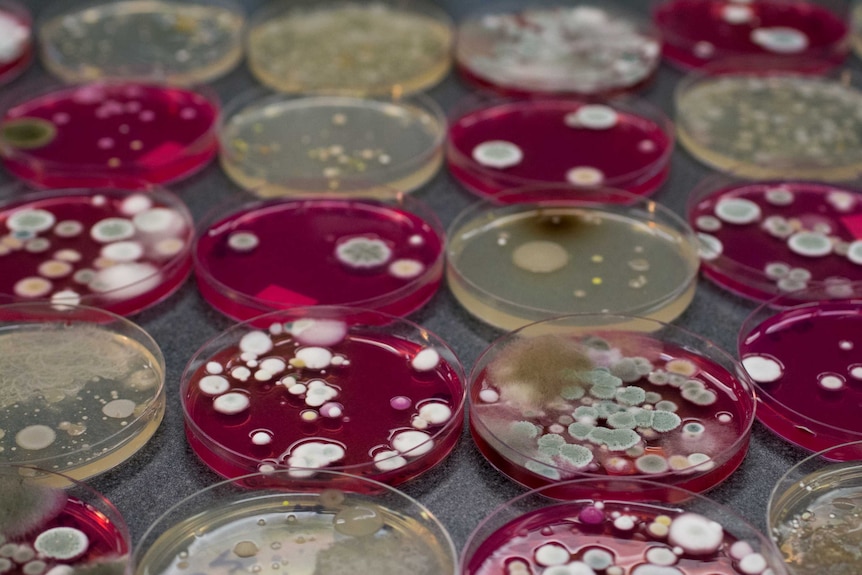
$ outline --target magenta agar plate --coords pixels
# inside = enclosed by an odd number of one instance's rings
[[[643,331],[626,328],[624,318],[604,315],[571,315],[533,324],[499,338],[479,359],[470,374],[470,430],[479,450],[493,466],[520,484],[534,488],[588,475],[597,481],[614,476],[649,478],[697,492],[708,490],[726,479],[741,463],[747,451],[755,405],[754,392],[735,360],[710,342],[684,330],[646,318],[639,318]],[[562,484],[549,492],[564,499],[572,496]]]
[[[744,182],[715,177],[704,182],[692,193],[688,209],[688,221],[700,237],[703,275],[726,289],[756,300],[767,300],[777,295],[805,288],[810,284],[830,283],[839,284],[862,279],[862,195],[854,190],[821,183],[790,181]]]
[[[218,144],[215,131],[219,106],[211,96],[185,89],[154,85],[123,83],[113,84],[107,83],[58,88],[34,96],[32,91],[4,111],[0,127],[0,154],[7,169],[16,176],[41,187],[59,188],[116,185],[138,185],[142,182],[165,183],[182,179],[202,169],[216,155]]]
[[[827,1],[747,0],[666,0],[654,9],[653,18],[663,37],[663,55],[672,63],[683,68],[696,68],[711,62],[733,57],[768,56],[785,60],[787,67],[804,57],[821,59],[829,68],[840,65],[850,51],[849,26],[845,21],[844,8],[840,8],[840,3]]]
[[[12,0],[0,0],[0,85],[7,83],[19,75],[29,64],[33,57],[32,38],[32,22],[30,14],[24,6]]]
[[[123,315],[130,315],[158,303],[179,289],[191,271],[191,246],[193,239],[193,220],[187,209],[175,195],[163,189],[150,189],[147,193],[107,189],[84,189],[6,194],[0,204],[0,301],[28,301],[49,300],[54,303],[95,306]]]
[[[260,201],[244,205],[223,207],[202,226],[194,253],[199,291],[214,307],[229,317],[244,320],[269,311],[307,305],[352,305],[375,309],[397,315],[405,315],[424,305],[434,295],[442,280],[444,235],[441,225],[432,211],[417,200],[401,196],[392,202],[344,199],[289,199]],[[285,248],[295,247],[286,260]]]
[[[674,142],[673,129],[668,119],[658,110],[642,102],[616,102],[612,104],[589,104],[575,100],[535,100],[480,102],[465,107],[452,121],[449,132],[447,157],[451,173],[469,190],[482,196],[493,196],[508,188],[527,185],[564,184],[581,187],[611,186],[639,195],[651,194],[666,181]]]
[[[862,425],[859,418],[859,406],[862,401],[862,363],[859,351],[862,347],[862,283],[819,286],[781,297],[758,308],[744,323],[739,333],[738,352],[743,366],[754,382],[758,395],[758,420],[785,440],[811,451],[819,451],[847,442],[862,439]],[[777,311],[773,308],[778,305],[785,306]]]
[[[518,12],[488,12],[469,17],[460,24],[455,56],[459,70],[468,81],[511,95],[562,93],[586,95],[609,95],[636,89],[649,82],[658,67],[661,55],[661,38],[650,23],[633,15],[596,4],[531,8]]]
[[[550,502],[550,489],[535,490],[514,499],[495,510],[471,535],[462,554],[461,573],[465,575],[724,575],[774,575],[786,573],[781,557],[766,538],[734,511],[696,494],[650,481],[624,479],[597,483],[589,479],[566,482],[571,490],[583,494],[572,502]],[[653,493],[647,501],[636,503],[631,501],[632,493]]]
[[[463,370],[457,358],[442,340],[414,323],[363,308],[307,307],[265,315],[234,327],[209,342],[190,360],[179,386],[189,444],[205,464],[224,477],[236,477],[250,472],[288,469],[294,478],[314,477],[317,470],[330,469],[369,477],[385,483],[397,484],[421,474],[444,459],[460,437],[465,397]]]

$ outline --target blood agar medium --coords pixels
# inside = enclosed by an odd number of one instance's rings
[[[822,60],[824,70],[841,64],[849,52],[849,31],[845,19],[845,10],[840,3],[828,0],[793,1],[777,0],[667,0],[657,6],[652,16],[664,39],[663,54],[672,64],[685,69],[696,68],[712,62],[730,58],[768,55],[791,66],[807,57]]]
[[[224,477],[236,477],[250,472],[288,469],[292,478],[317,477],[321,469],[332,469],[370,477],[394,486],[421,474],[442,461],[458,440],[462,427],[465,393],[462,366],[444,342],[426,330],[399,318],[360,308],[310,307],[265,315],[234,327],[207,343],[191,360],[182,377],[180,389],[189,444],[205,464]]]
[[[523,486],[536,487],[589,475],[597,481],[614,476],[646,477],[695,491],[704,491],[724,480],[740,465],[747,451],[749,432],[754,419],[755,400],[752,387],[733,358],[708,341],[671,325],[640,318],[637,332],[630,328],[638,318],[610,317],[604,314],[563,316],[530,325],[500,338],[485,351],[472,370],[470,389],[470,429],[477,447],[493,466]],[[573,495],[562,486],[547,492],[565,499]]]
[[[794,466],[776,483],[769,500],[767,518],[770,536],[784,558],[791,575],[848,575],[857,571],[862,555],[862,541],[858,535],[859,513],[862,502],[862,443],[853,442],[822,451],[813,455]]]
[[[828,283],[782,296],[761,306],[746,319],[739,333],[738,351],[742,364],[754,382],[758,395],[758,419],[768,428],[785,440],[811,451],[823,450],[846,442],[862,439],[862,424],[858,416],[858,406],[862,399],[862,362],[858,351],[862,348],[862,284]]]
[[[461,573],[465,575],[523,575],[535,573],[546,575],[719,575],[782,575],[786,573],[781,559],[764,536],[732,510],[691,492],[649,481],[619,479],[615,481],[578,480],[565,483],[571,490],[582,494],[576,501],[549,503],[550,489],[541,489],[524,494],[495,510],[471,535],[462,554]],[[652,493],[643,503],[630,502],[631,493]]]
[[[750,179],[802,179],[834,182],[856,180],[862,175],[862,93],[847,83],[810,75],[755,69],[728,73],[716,69],[714,74],[694,75],[681,83],[676,92],[677,131],[680,142],[698,160],[720,171]]]
[[[84,479],[110,470],[129,458],[145,445],[157,428],[164,414],[164,359],[156,343],[140,328],[127,320],[100,309],[46,303],[0,305],[0,463],[38,466],[49,471],[60,471],[73,479]]]
[[[442,281],[444,234],[440,223],[429,208],[411,197],[401,197],[390,202],[346,199],[289,199],[260,201],[249,204],[224,206],[204,222],[194,253],[199,290],[206,300],[227,316],[242,320],[270,311],[308,305],[351,305],[371,308],[398,315],[405,315],[424,305],[434,294]]]
[[[0,568],[2,572],[11,575],[98,573],[121,575],[127,572],[131,542],[125,522],[115,507],[103,496],[91,488],[65,476],[29,467],[0,467]],[[34,481],[33,473],[46,482]]]
[[[701,239],[702,270],[705,276],[724,288],[749,298],[762,301],[815,284],[830,283],[839,284],[862,279],[862,195],[855,190],[822,183],[782,180],[758,182],[743,182],[715,176],[703,182],[691,193],[688,209],[688,220]]]
[[[32,20],[30,14],[24,6],[13,0],[0,0],[0,85],[7,83],[19,75],[29,64],[32,59]]]
[[[377,575],[456,575],[457,554],[450,537],[438,520],[418,502],[383,484],[346,474],[321,471],[314,480],[299,480],[283,471],[247,476],[211,486],[184,500],[169,510],[150,527],[135,550],[133,561],[136,575],[178,575],[186,573],[210,573],[247,572],[264,574],[318,575],[362,572]]]
[[[101,0],[62,1],[44,17],[39,31],[42,60],[48,70],[66,82],[86,82],[108,78],[148,79],[175,85],[191,85],[205,83],[229,72],[242,58],[242,33],[245,19],[242,8],[232,0],[123,0],[116,2]]]
[[[99,307],[120,315],[130,315],[158,303],[179,289],[191,271],[191,246],[193,238],[193,222],[190,213],[175,195],[163,189],[148,189],[145,193],[108,189],[92,190],[88,189],[29,192],[23,186],[0,195],[0,301],[24,301],[49,300],[55,303]]]
[[[475,100],[466,104],[455,114],[449,131],[447,157],[450,171],[470,191],[485,196],[493,196],[512,187],[543,184],[565,184],[582,187],[606,186],[619,188],[635,194],[646,195],[655,191],[666,181],[674,140],[672,124],[661,112],[644,102],[622,101],[605,104],[593,104],[569,100],[541,99],[537,100]]]
[[[448,231],[447,272],[449,286],[459,303],[474,316],[498,328],[512,330],[531,322],[566,313],[626,313],[670,322],[684,311],[694,296],[698,266],[697,239],[685,223],[672,213],[654,202],[615,190],[575,190],[567,188],[528,188],[478,203],[468,208],[457,217]]]
[[[512,95],[563,93],[586,95],[608,95],[640,88],[652,78],[658,66],[661,54],[661,41],[657,31],[637,16],[596,4],[586,5],[529,8],[519,12],[488,12],[468,17],[459,26],[455,57],[459,70],[468,81]]]
[[[11,106],[7,106],[0,121],[0,154],[6,167],[13,175],[41,187],[64,188],[120,185],[129,186],[146,182],[156,184],[179,180],[201,170],[217,153],[218,144],[215,130],[219,107],[213,97],[200,92],[156,85],[127,83],[98,83],[67,87],[55,87],[35,96],[32,89],[21,93]]]
[[[416,0],[375,0],[371,2],[302,0],[275,2],[255,13],[251,19],[247,41],[247,52],[250,69],[260,82],[276,90],[291,93],[337,93],[357,96],[374,95],[401,95],[423,91],[438,83],[449,71],[453,32],[450,18],[437,5]]]
[[[255,91],[237,99],[226,111],[221,133],[221,162],[227,174],[238,184],[260,197],[308,195],[325,192],[341,196],[388,196],[392,191],[409,192],[420,187],[433,177],[442,162],[442,143],[446,130],[446,117],[434,101],[422,95],[384,99],[327,96],[319,97],[296,97]]]

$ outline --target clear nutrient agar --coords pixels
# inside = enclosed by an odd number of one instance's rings
[[[22,187],[0,196],[0,302],[48,300],[55,303],[99,307],[121,315],[130,315],[158,303],[179,289],[191,271],[192,217],[180,200],[165,189],[149,189],[146,193],[107,189],[91,190],[87,189],[33,192]]]
[[[251,19],[247,41],[249,68],[261,83],[279,91],[291,93],[323,92],[356,95],[401,95],[422,91],[436,84],[448,73],[453,34],[450,18],[435,5],[417,1],[375,0],[371,2],[306,0],[301,2],[277,2],[256,12]]]
[[[508,188],[544,184],[568,185],[588,188],[605,186],[618,188],[638,195],[648,195],[657,190],[667,178],[674,141],[673,128],[669,120],[658,110],[643,102],[621,101],[610,104],[593,104],[571,100],[539,99],[535,100],[514,100],[470,101],[455,113],[449,130],[447,156],[450,172],[469,190],[482,196],[495,196]]]
[[[6,84],[18,76],[29,64],[32,59],[33,52],[32,43],[32,20],[28,11],[24,6],[13,0],[1,0],[0,5],[0,85]]]
[[[216,101],[203,93],[177,88],[135,83],[97,83],[66,87],[54,87],[35,95],[32,89],[19,93],[17,101],[5,110],[0,121],[0,154],[6,169],[14,175],[39,187],[65,188],[120,185],[124,187],[171,182],[184,178],[202,169],[217,154],[218,144],[215,132],[219,108]]]
[[[39,32],[42,61],[50,72],[67,82],[86,82],[110,78],[146,79],[176,85],[194,85],[210,81],[229,72],[242,58],[242,35],[245,18],[241,7],[231,0],[122,0],[114,3],[101,0],[61,1],[43,17]]]
[[[0,464],[33,465],[77,479],[84,479],[108,471],[131,457],[146,444],[161,422],[165,410],[163,356],[155,343],[141,328],[118,316],[93,308],[43,303],[0,305],[0,460]]]
[[[389,202],[342,199],[296,199],[266,200],[238,206],[225,206],[203,224],[194,252],[199,291],[214,307],[229,317],[244,320],[268,311],[308,305],[357,305],[403,316],[421,307],[433,296],[442,281],[444,240],[443,230],[430,208],[408,196],[399,201]],[[289,265],[283,265],[286,249],[290,249]]]
[[[697,240],[686,224],[656,203],[615,190],[589,191],[565,189],[528,189],[474,204],[459,215],[448,230],[447,273],[449,286],[459,303],[474,316],[498,328],[511,330],[531,322],[566,313],[623,313],[670,321],[682,313],[694,297],[698,265]],[[518,202],[501,206],[500,202]]]
[[[661,39],[647,21],[641,21],[635,16],[594,4],[585,5],[529,8],[521,12],[487,12],[468,17],[459,26],[455,57],[459,71],[470,82],[512,95],[559,93],[586,95],[608,95],[637,89],[650,81],[658,66],[661,54]]]
[[[227,109],[221,132],[221,163],[228,175],[241,186],[262,197],[327,193],[343,196],[380,196],[392,191],[409,192],[419,188],[434,176],[442,162],[442,143],[446,129],[446,119],[435,102],[422,95],[392,99],[371,99],[332,96],[312,97],[295,97],[262,93],[258,91],[240,98]]]
[[[262,316],[237,326],[207,343],[191,360],[184,373],[180,388],[189,444],[204,463],[224,477],[235,477],[252,472],[285,469],[295,479],[316,478],[321,470],[332,469],[365,476],[394,485],[420,475],[443,460],[461,436],[465,395],[461,364],[443,341],[415,324],[383,314],[357,308],[309,307]]]

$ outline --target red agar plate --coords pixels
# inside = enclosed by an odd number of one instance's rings
[[[189,444],[203,462],[223,477],[236,477],[252,472],[285,469],[296,479],[314,477],[318,470],[337,470],[395,485],[419,475],[444,459],[460,437],[465,397],[463,370],[457,358],[441,339],[415,324],[376,311],[337,307],[308,307],[268,314],[232,328],[207,343],[190,361],[181,380],[180,392]]]
[[[7,83],[17,77],[29,64],[33,57],[32,38],[32,20],[28,11],[24,6],[13,0],[0,0],[0,85]]]

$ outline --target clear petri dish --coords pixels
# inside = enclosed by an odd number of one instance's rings
[[[860,557],[860,542],[855,534],[858,527],[858,510],[862,500],[862,443],[853,442],[824,450],[809,457],[792,467],[778,482],[773,489],[768,502],[767,517],[769,535],[786,562],[787,570],[791,575],[840,575],[853,572],[858,568]]]
[[[619,188],[635,194],[648,195],[657,190],[667,179],[674,142],[673,126],[661,111],[644,102],[624,100],[601,104],[555,99],[517,100],[490,100],[474,98],[463,104],[453,115],[448,135],[447,160],[452,175],[470,191],[483,196],[494,196],[513,187],[546,184],[565,184],[587,188],[605,186]]]
[[[150,184],[160,184],[180,180],[204,168],[217,153],[218,144],[216,134],[219,106],[214,94],[151,84],[125,83],[95,83],[66,87],[55,86],[38,91],[31,87],[7,98],[0,122],[0,155],[7,170],[17,177],[40,187],[63,188]]]
[[[844,61],[850,50],[846,3],[835,0],[763,0],[749,1],[727,0],[665,0],[653,9],[653,20],[663,37],[663,55],[671,64],[684,69],[698,68],[710,63],[730,58],[768,55],[783,66],[794,67],[807,57],[821,59],[823,71],[838,66]]]
[[[14,0],[0,0],[0,86],[14,80],[30,64],[33,55],[32,40],[32,18],[26,7]]]
[[[862,399],[862,363],[859,356],[862,342],[862,283],[836,283],[812,287],[775,298],[755,310],[744,322],[738,335],[738,353],[743,366],[753,381],[758,395],[758,419],[768,428],[784,440],[811,451],[823,450],[843,443],[862,439],[862,424],[859,420],[857,405]]]
[[[435,4],[418,0],[376,0],[369,2],[342,0],[301,0],[275,2],[255,12],[250,21],[246,44],[248,61],[252,74],[263,84],[278,91],[290,93],[336,93],[355,96],[382,95],[398,96],[423,91],[440,82],[449,72],[453,39],[453,27],[450,17]]]
[[[547,187],[517,190],[470,206],[455,219],[447,234],[447,278],[450,289],[463,308],[479,319],[505,331],[557,315],[575,313],[620,313],[671,321],[684,311],[694,296],[698,266],[697,238],[683,221],[659,204],[618,190],[583,190]]]
[[[849,83],[849,75],[840,80],[783,70],[768,70],[756,58],[746,70],[716,67],[691,76],[680,83],[676,92],[676,122],[679,141],[693,157],[718,171],[749,179],[796,179],[834,182],[857,180],[862,174],[862,116],[857,112],[862,104],[862,94]]]
[[[510,11],[486,9],[461,21],[458,30],[455,58],[459,72],[469,83],[514,96],[541,94],[611,95],[639,89],[650,81],[657,69],[661,55],[661,38],[649,21],[606,4],[546,3]]]
[[[690,194],[687,212],[688,221],[701,240],[702,269],[704,276],[727,290],[754,300],[765,301],[779,295],[826,282],[837,284],[862,280],[862,200],[858,190],[824,183],[788,180],[749,182],[711,176],[700,184]]]
[[[588,479],[566,482],[580,496],[570,502],[553,502],[548,488],[528,492],[497,508],[471,535],[462,553],[461,570],[462,575],[489,575],[499,573],[541,573],[549,575],[591,575],[598,573],[609,575],[694,575],[699,573],[786,575],[783,562],[767,539],[733,510],[694,493],[650,481],[619,478],[598,483]],[[651,493],[646,501],[634,502],[630,497],[636,493]]]
[[[101,0],[64,0],[53,5],[40,17],[39,36],[42,61],[48,70],[65,82],[76,83],[97,81],[105,78],[145,80],[188,86],[208,82],[227,73],[242,60],[242,35],[245,17],[240,5],[232,0],[123,0],[116,2]]]
[[[450,536],[436,518],[418,502],[398,491],[377,482],[341,473],[322,472],[313,480],[298,481],[282,471],[248,476],[208,487],[178,503],[151,525],[136,548],[133,556],[134,572],[138,575],[162,575],[186,573],[216,573],[223,569],[247,570],[263,574],[289,571],[292,575],[351,573],[358,568],[380,575],[396,575],[408,571],[417,575],[456,575],[457,555]]]
[[[3,449],[0,464],[34,466],[50,471],[60,471],[70,478],[81,480],[109,471],[134,455],[148,442],[163,418],[165,406],[164,388],[165,366],[161,351],[149,335],[136,325],[121,317],[96,308],[44,303],[0,305],[0,445]]]
[[[165,189],[151,188],[144,193],[106,188],[47,191],[33,191],[21,186],[11,186],[0,190],[0,302],[48,300],[55,303],[99,307],[121,315],[131,315],[160,302],[180,288],[191,272],[191,249],[194,225],[191,215],[180,199]]]
[[[313,477],[328,469],[366,476],[391,485],[400,484],[429,470],[447,456],[461,435],[465,397],[463,369],[454,353],[440,338],[414,323],[374,311],[354,308],[320,306],[301,308],[264,315],[232,328],[208,342],[189,361],[179,386],[188,442],[201,460],[214,471],[230,479],[251,472],[288,469],[288,476],[298,479]]]
[[[260,197],[305,196],[323,193],[350,197],[389,196],[392,191],[409,192],[421,187],[435,175],[442,162],[442,143],[446,130],[446,120],[441,108],[431,99],[422,95],[404,97],[371,99],[343,96],[292,96],[255,90],[238,97],[226,110],[221,129],[221,162],[225,171],[236,183]]]
[[[612,477],[645,478],[699,492],[715,487],[739,467],[747,452],[750,430],[754,420],[755,400],[753,389],[737,361],[713,343],[683,329],[645,318],[584,314],[559,317],[527,326],[498,338],[478,359],[470,375],[470,432],[480,452],[497,469],[521,485],[533,488],[554,485],[546,492],[564,499],[574,496],[566,487],[565,480],[589,477],[598,483]]]
[[[128,565],[131,546],[131,539],[126,525],[120,513],[105,497],[93,489],[66,476],[29,467],[0,467],[0,506],[3,510],[0,528],[3,542],[0,546],[0,565],[5,573],[29,575],[39,573],[57,574],[78,572],[125,573]],[[34,475],[48,482],[33,480]]]
[[[343,199],[288,199],[262,200],[250,203],[231,202],[216,209],[201,225],[194,251],[194,262],[199,291],[212,306],[231,318],[243,320],[271,311],[309,305],[350,305],[371,308],[397,315],[406,315],[427,303],[442,283],[445,237],[442,227],[431,209],[413,198],[402,196],[390,201]],[[302,246],[290,252],[289,265],[285,265],[285,246]]]

